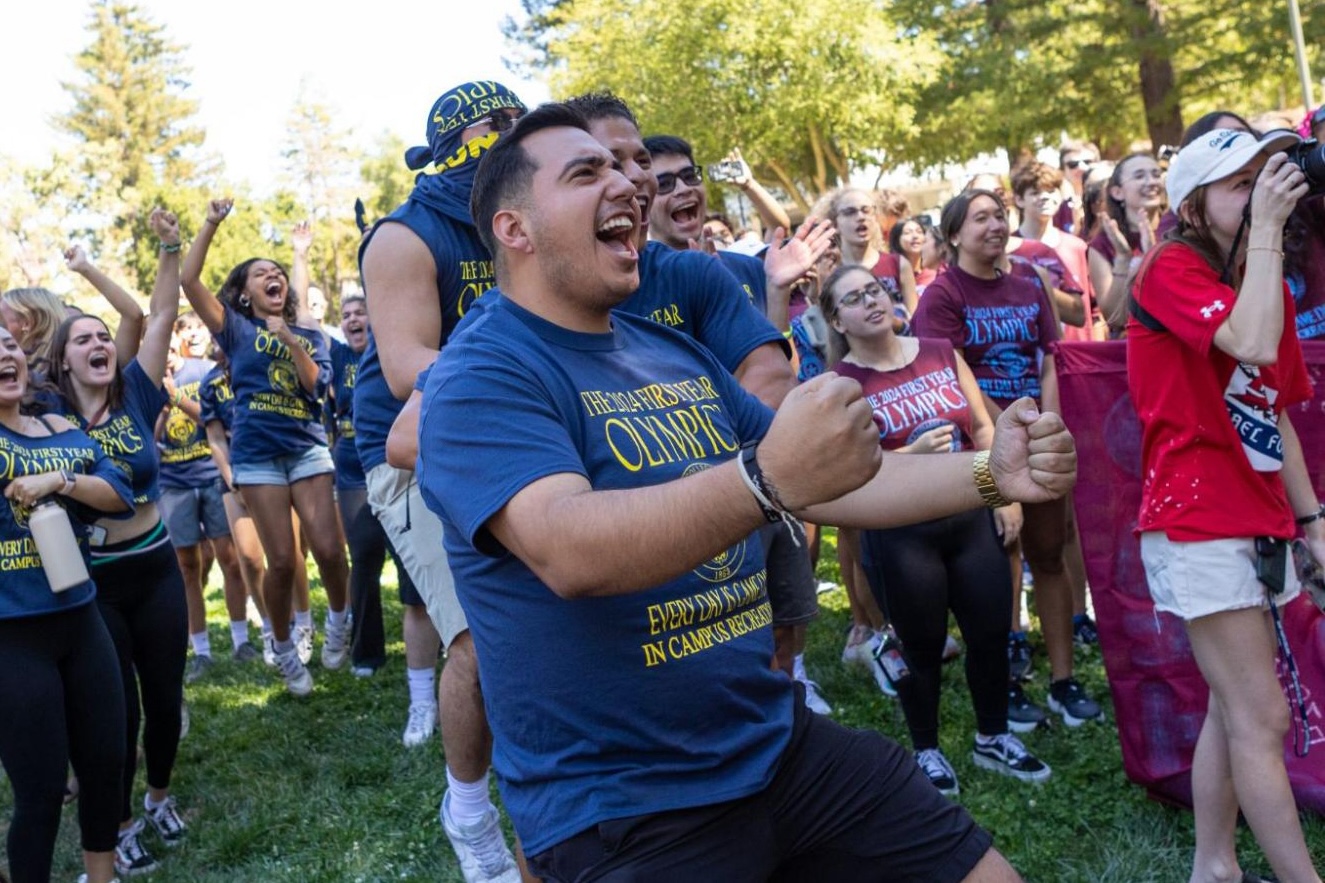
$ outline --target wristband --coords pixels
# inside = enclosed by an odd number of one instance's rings
[[[65,483],[60,490],[58,494],[67,496],[76,488],[76,474],[69,470],[62,470],[61,474]]]
[[[1295,518],[1295,523],[1299,526],[1304,526],[1321,519],[1325,518],[1325,505],[1321,505],[1314,513],[1304,516]]]
[[[168,254],[178,254],[181,250],[181,242],[171,243],[159,242],[159,248],[161,252]]]
[[[742,478],[759,505],[766,520],[771,523],[782,521],[786,512],[775,501],[773,495],[769,493],[763,474],[756,457],[757,443],[743,447],[739,460],[739,465]]]
[[[976,487],[985,505],[989,508],[999,508],[1010,505],[1010,501],[1003,496],[997,486],[989,466],[990,452],[986,450],[977,452],[972,464],[973,476]]]

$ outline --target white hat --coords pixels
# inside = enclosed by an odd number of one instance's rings
[[[1221,180],[1241,170],[1258,154],[1279,152],[1302,140],[1297,134],[1287,129],[1271,130],[1258,139],[1250,132],[1227,129],[1216,129],[1198,138],[1182,148],[1169,167],[1166,184],[1170,208],[1176,212],[1181,203],[1198,187]]]

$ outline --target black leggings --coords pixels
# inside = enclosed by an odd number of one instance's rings
[[[980,734],[991,735],[1006,733],[1009,667],[1006,644],[1011,611],[1011,578],[1005,554],[995,532],[990,511],[979,510],[892,530],[862,531],[862,558],[871,591],[901,640],[912,675],[897,688],[915,750],[938,747],[941,658],[947,634],[947,611],[952,610],[966,643],[965,670]]]
[[[367,500],[367,490],[361,488],[337,489],[337,500],[350,554],[350,587],[353,616],[352,666],[378,668],[385,664],[386,657],[380,581],[382,569],[389,551],[395,563],[403,594],[413,592],[406,570],[400,563],[381,524],[373,514]]]
[[[187,614],[184,582],[174,550],[163,532],[164,541],[140,550],[134,548],[146,538],[94,549],[92,575],[98,587],[97,603],[114,643],[126,703],[125,752],[121,821],[132,819],[131,796],[136,769],[138,732],[141,723],[148,787],[162,789],[169,787],[180,740],[183,675],[187,650]]]
[[[59,826],[68,765],[71,761],[81,788],[78,809],[82,849],[92,852],[109,852],[116,844],[120,813],[124,744],[106,735],[121,732],[125,714],[122,687],[115,674],[114,647],[92,602],[78,608],[37,617],[0,620],[0,758],[12,786],[14,806],[7,837],[7,853],[12,883],[48,883]]]

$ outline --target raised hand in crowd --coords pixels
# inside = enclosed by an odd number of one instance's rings
[[[95,266],[81,245],[73,245],[63,253],[67,267],[87,280],[111,305],[120,317],[115,336],[116,349],[122,362],[126,362],[136,355],[145,320],[145,314],[133,296],[107,275]]]

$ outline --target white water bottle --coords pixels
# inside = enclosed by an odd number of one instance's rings
[[[28,525],[52,592],[58,593],[85,582],[90,578],[67,512],[51,498],[47,497],[38,503],[29,516]]]

